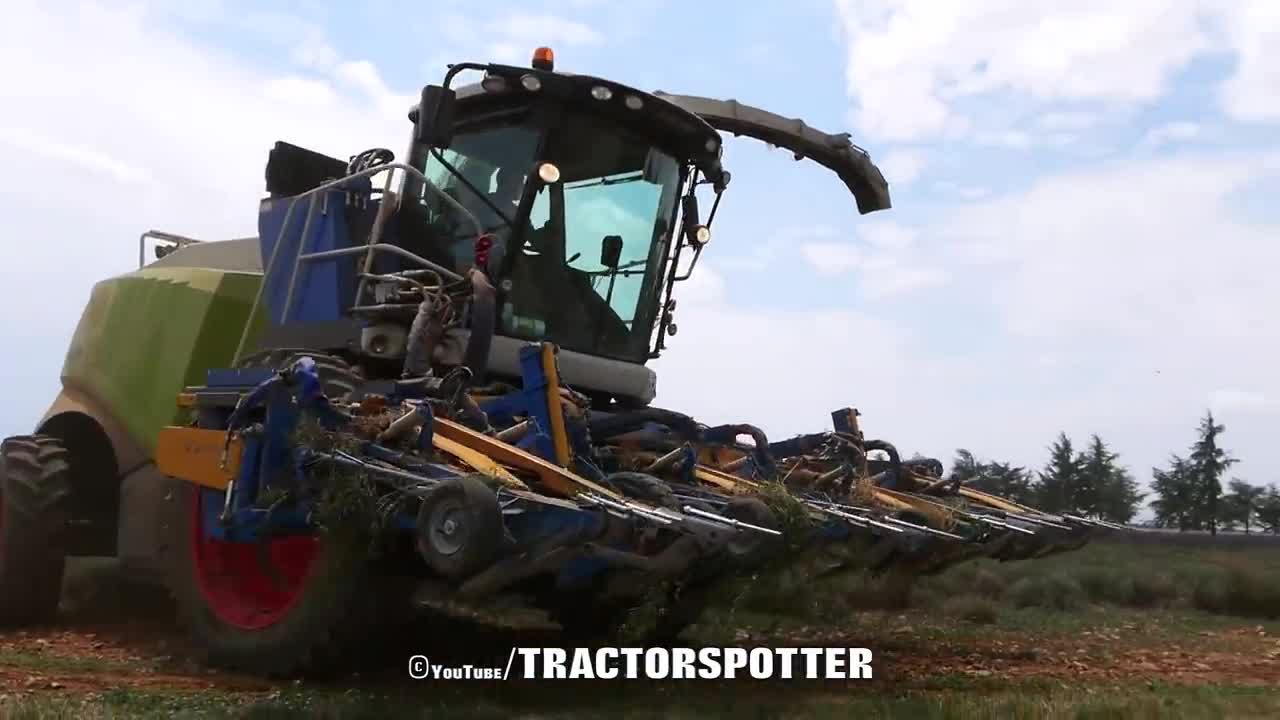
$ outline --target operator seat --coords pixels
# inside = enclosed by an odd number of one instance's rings
[[[452,228],[432,218],[432,211],[425,203],[407,197],[401,203],[388,228],[391,232],[387,241],[432,262],[455,271],[459,271],[450,247],[454,237]],[[413,265],[412,261],[397,257],[386,256],[387,263],[394,261],[394,265],[383,270],[406,269]]]

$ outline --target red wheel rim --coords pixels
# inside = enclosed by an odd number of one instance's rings
[[[204,518],[202,499],[205,493],[197,487],[191,505],[191,551],[197,586],[207,606],[216,618],[225,624],[245,630],[263,630],[282,621],[300,598],[320,550],[319,538],[312,536],[292,536],[273,539],[266,543],[237,543],[206,537],[203,530]]]

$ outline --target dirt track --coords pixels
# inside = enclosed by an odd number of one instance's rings
[[[1046,629],[1029,634],[1001,628],[954,633],[948,626],[919,627],[912,616],[879,613],[860,615],[840,630],[794,627],[784,632],[738,634],[735,645],[798,645],[871,647],[876,653],[875,680],[862,688],[931,687],[958,679],[980,685],[1024,681],[1120,684],[1146,681],[1173,684],[1280,685],[1280,637],[1251,622],[1225,623],[1213,630],[1180,629],[1173,631],[1134,621],[1097,624],[1083,630]],[[268,696],[292,685],[209,670],[199,665],[174,622],[166,597],[156,591],[126,585],[102,571],[72,580],[63,621],[56,627],[0,634],[0,696],[97,693],[120,688],[157,692],[212,691],[251,698]],[[404,637],[404,647],[382,649],[363,673],[338,680],[338,687],[408,688],[414,685],[405,675],[404,662],[411,653],[429,650],[440,660],[455,659],[462,663],[504,658],[512,645],[559,645],[556,632],[543,629],[513,630],[437,620],[418,637]],[[728,681],[746,691],[751,681]],[[792,683],[787,691],[806,691]],[[770,683],[770,693],[781,689]]]
[[[1000,680],[1029,679],[1109,683],[1136,681],[1195,684],[1280,685],[1280,640],[1256,626],[1243,625],[1227,631],[1198,633],[1170,642],[1150,642],[1144,629],[1133,625],[1031,639],[968,638],[931,642],[914,637],[906,616],[886,616],[874,635],[868,635],[869,624],[861,624],[856,636],[834,633],[741,637],[741,644],[849,645],[870,647],[877,652],[875,684],[926,685],[945,677]],[[281,683],[209,670],[197,664],[171,619],[154,605],[142,605],[146,615],[126,614],[114,618],[68,619],[62,627],[0,634],[0,686],[8,692],[65,693],[103,691],[119,687],[169,691],[214,689],[235,694],[260,695],[279,689]],[[448,644],[469,649],[471,658],[487,646],[503,656],[511,644],[557,644],[551,633],[460,627]],[[409,684],[403,673],[403,661],[413,650],[407,648],[354,677],[345,678],[343,684]]]
[[[1227,637],[1217,634],[1205,635],[1192,642],[1113,650],[1113,643],[1124,644],[1119,635],[1054,637],[1043,638],[1032,647],[1029,643],[1013,644],[999,641],[934,646],[926,657],[897,652],[880,658],[888,661],[885,674],[916,681],[942,674],[1011,679],[1044,679],[1076,682],[1097,681],[1105,682],[1144,681],[1191,684],[1280,685],[1280,640],[1259,634],[1252,628],[1241,628]],[[1224,641],[1229,641],[1230,650],[1220,650]]]

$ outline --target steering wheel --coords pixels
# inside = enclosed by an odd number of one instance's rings
[[[484,229],[484,235],[505,226],[514,229],[514,224],[504,211],[492,202],[486,194],[473,185],[450,163],[444,159],[443,155],[438,148],[433,148],[430,153],[453,177],[459,180],[458,186],[466,188],[488,206],[502,220],[501,224],[491,228]]]
[[[352,175],[379,166],[389,164],[396,158],[391,150],[384,148],[374,148],[362,152],[350,158],[347,168],[347,174]]]

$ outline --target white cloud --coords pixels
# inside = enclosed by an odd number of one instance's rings
[[[424,10],[428,19],[417,21],[419,35],[432,39],[422,65],[430,77],[435,78],[444,72],[447,65],[464,59],[524,66],[529,63],[536,48],[549,45],[553,50],[599,47],[605,43],[605,35],[591,24],[555,13],[505,7],[498,10],[459,6],[452,9],[430,8]],[[608,6],[601,0],[578,0],[569,4],[583,10],[593,5]],[[567,69],[564,64],[580,53],[557,53],[556,64],[558,69]]]
[[[936,232],[961,240],[969,254],[999,262],[1008,294],[1001,304],[1013,330],[1040,337],[1114,336],[1132,340],[1135,333],[1166,333],[1181,337],[1192,331],[1204,336],[1252,343],[1247,328],[1272,325],[1263,309],[1280,303],[1280,290],[1268,290],[1268,259],[1280,260],[1280,250],[1263,240],[1268,234],[1237,219],[1227,201],[1256,178],[1258,164],[1245,156],[1183,157],[1163,161],[1123,164],[1044,179],[1026,191],[965,209],[950,217]],[[1172,294],[1168,288],[1195,288]]]
[[[1194,139],[1200,134],[1201,129],[1198,123],[1186,121],[1175,121],[1151,128],[1144,137],[1143,144],[1154,146],[1159,146]]]
[[[1251,391],[1226,389],[1213,391],[1209,398],[1209,405],[1216,412],[1223,411],[1227,412],[1236,411],[1258,411],[1272,409],[1266,397],[1263,393]]]
[[[679,298],[678,304],[681,309],[693,307],[717,307],[724,304],[726,292],[726,283],[722,275],[712,267],[700,264],[688,279],[677,286]]]
[[[980,145],[1020,150],[1029,149],[1033,143],[1031,136],[1024,132],[1013,130],[1005,130],[1001,131],[985,131],[978,134],[975,139],[976,143]]]
[[[140,184],[153,182],[153,178],[148,171],[92,148],[69,143],[27,129],[14,127],[0,127],[0,144],[8,145],[14,151],[34,154],[56,163],[66,163],[93,173],[100,173],[123,184]]]
[[[942,192],[957,195],[965,199],[979,199],[989,196],[991,193],[990,189],[982,186],[970,186],[962,185],[949,181],[939,181],[934,183],[935,189]]]
[[[272,100],[284,104],[317,109],[331,106],[338,101],[338,95],[327,81],[293,76],[268,78],[263,85],[263,94]]]
[[[860,230],[859,235],[871,245],[887,251],[904,251],[911,247],[915,244],[917,234],[915,230],[893,221],[881,220],[882,221],[868,223]]]
[[[491,22],[489,27],[507,42],[526,48],[530,54],[535,47],[546,45],[588,46],[601,44],[605,39],[598,31],[583,23],[554,15],[517,10],[500,13],[501,17]]]
[[[500,42],[492,45],[490,54],[495,62],[511,65],[515,65],[526,59],[522,56],[528,51],[526,49],[511,42]]]
[[[1240,120],[1258,122],[1274,122],[1280,119],[1280,94],[1275,93],[1280,84],[1280,15],[1280,4],[1271,0],[1236,0],[1226,4],[1231,9],[1224,16],[1231,45],[1238,51],[1238,65],[1232,77],[1222,86],[1221,93],[1222,103],[1227,113]]]
[[[911,344],[908,334],[884,321],[859,312],[824,308],[790,311],[769,307],[741,307],[722,301],[682,304],[676,313],[681,332],[669,341],[667,353],[652,365],[659,375],[657,404],[690,413],[704,423],[753,422],[763,427],[774,439],[829,428],[829,413],[842,405],[856,405],[880,417],[871,427],[885,430],[885,412],[894,404],[894,384],[906,381],[907,367],[893,360]],[[765,388],[765,394],[743,391],[751,387]],[[876,347],[876,353],[856,352],[861,347]],[[858,378],[876,378],[874,384],[861,383]],[[927,440],[928,433],[915,433],[915,437]]]
[[[281,138],[343,159],[367,147],[403,148],[410,130],[405,114],[413,98],[388,91],[371,66],[348,65],[344,74],[269,72],[177,32],[141,5],[124,10],[87,4],[73,10],[45,4],[7,8],[5,40],[0,43],[0,64],[24,70],[0,75],[0,95],[7,100],[0,134],[10,171],[0,183],[0,208],[10,220],[7,236],[31,238],[23,249],[23,262],[0,267],[0,302],[11,308],[27,306],[35,295],[42,297],[40,322],[6,316],[5,330],[22,339],[27,352],[6,363],[6,373],[19,389],[14,411],[3,419],[5,433],[25,432],[55,394],[66,343],[95,281],[135,268],[137,235],[150,227],[208,239],[254,234],[268,150]],[[57,268],[61,291],[49,294],[29,272],[30,268]]]
[[[1046,179],[1025,191],[962,210],[942,219],[935,231],[972,258],[996,264],[969,271],[980,275],[1012,339],[1021,336],[1030,346],[1054,350],[1071,371],[1054,375],[1070,377],[1079,399],[1098,418],[1110,417],[1118,439],[1145,460],[1156,464],[1154,419],[1195,418],[1203,397],[1236,409],[1256,406],[1257,397],[1274,397],[1280,390],[1269,359],[1280,351],[1280,326],[1271,309],[1280,305],[1280,290],[1271,279],[1271,270],[1280,260],[1280,250],[1270,240],[1276,229],[1252,225],[1237,216],[1231,201],[1236,194],[1274,180],[1263,175],[1268,164],[1250,155],[1187,155],[1155,161],[1132,162]],[[1256,438],[1240,454],[1266,464]],[[1249,394],[1219,392],[1225,384],[1249,386]]]
[[[1271,269],[1280,263],[1275,224],[1261,225],[1241,216],[1234,200],[1243,193],[1273,192],[1280,182],[1276,152],[1189,154],[1118,162],[1041,179],[1025,189],[960,207],[917,229],[919,237],[930,239],[933,260],[953,269],[946,293],[912,295],[918,313],[982,339],[947,348],[972,354],[1000,375],[973,379],[994,403],[974,412],[1031,443],[1065,429],[1075,437],[1097,431],[1123,453],[1140,477],[1187,442],[1206,404],[1222,411],[1230,426],[1227,445],[1243,461],[1239,473],[1258,482],[1280,470],[1269,449],[1280,426],[1272,413],[1280,388],[1270,359],[1280,352],[1280,323],[1272,309],[1280,306],[1280,287],[1273,282]],[[977,303],[976,312],[954,305]],[[983,442],[1006,443],[993,435]],[[1032,454],[1024,463],[1044,460]]]
[[[855,273],[855,284],[864,295],[873,298],[883,298],[937,286],[947,281],[948,276],[943,270],[928,263],[926,257],[916,249],[916,231],[890,220],[866,222],[858,233],[861,244],[833,240],[815,239],[800,242],[798,247],[801,257],[816,272],[829,278]]]
[[[1280,43],[1280,6],[1269,0],[1251,0],[1248,4],[1215,0],[1132,0],[1120,3],[1097,0],[1063,3],[1052,0],[971,0],[961,3],[941,3],[924,0],[836,0],[837,16],[848,43],[846,77],[860,127],[888,140],[910,140],[942,135],[967,117],[958,105],[968,99],[1007,93],[1051,107],[1056,103],[1148,104],[1164,95],[1174,74],[1205,53],[1225,50],[1237,53],[1241,64],[1224,91],[1224,104],[1238,117],[1262,120],[1280,118],[1280,102],[1269,89],[1280,84],[1280,56],[1267,50]],[[1041,118],[1047,130],[1082,130],[1090,121],[1084,114],[1060,112]],[[1224,21],[1229,32],[1216,34],[1212,21]]]
[[[736,271],[749,272],[760,272],[770,268],[777,254],[774,248],[766,244],[753,247],[746,252],[722,257],[716,262],[719,266]]]
[[[361,60],[341,62],[336,67],[334,75],[340,81],[360,90],[368,97],[380,100],[392,94],[380,77],[379,73],[373,63]]]
[[[948,279],[947,273],[938,267],[920,267],[905,265],[896,258],[882,256],[878,262],[869,263],[862,277],[864,292],[874,298],[884,298],[943,285]]]
[[[909,185],[917,179],[926,166],[926,157],[923,151],[915,149],[896,149],[887,153],[878,163],[891,187]]]
[[[296,46],[292,54],[294,61],[307,68],[319,70],[326,70],[336,64],[340,59],[340,55],[319,30],[313,30]]]
[[[817,273],[824,275],[840,275],[859,267],[865,262],[863,253],[856,247],[848,243],[828,242],[810,242],[801,245],[799,249],[802,257]]]
[[[1097,125],[1098,119],[1094,113],[1075,111],[1049,112],[1039,117],[1037,123],[1042,129],[1053,131],[1075,131],[1091,129]]]

